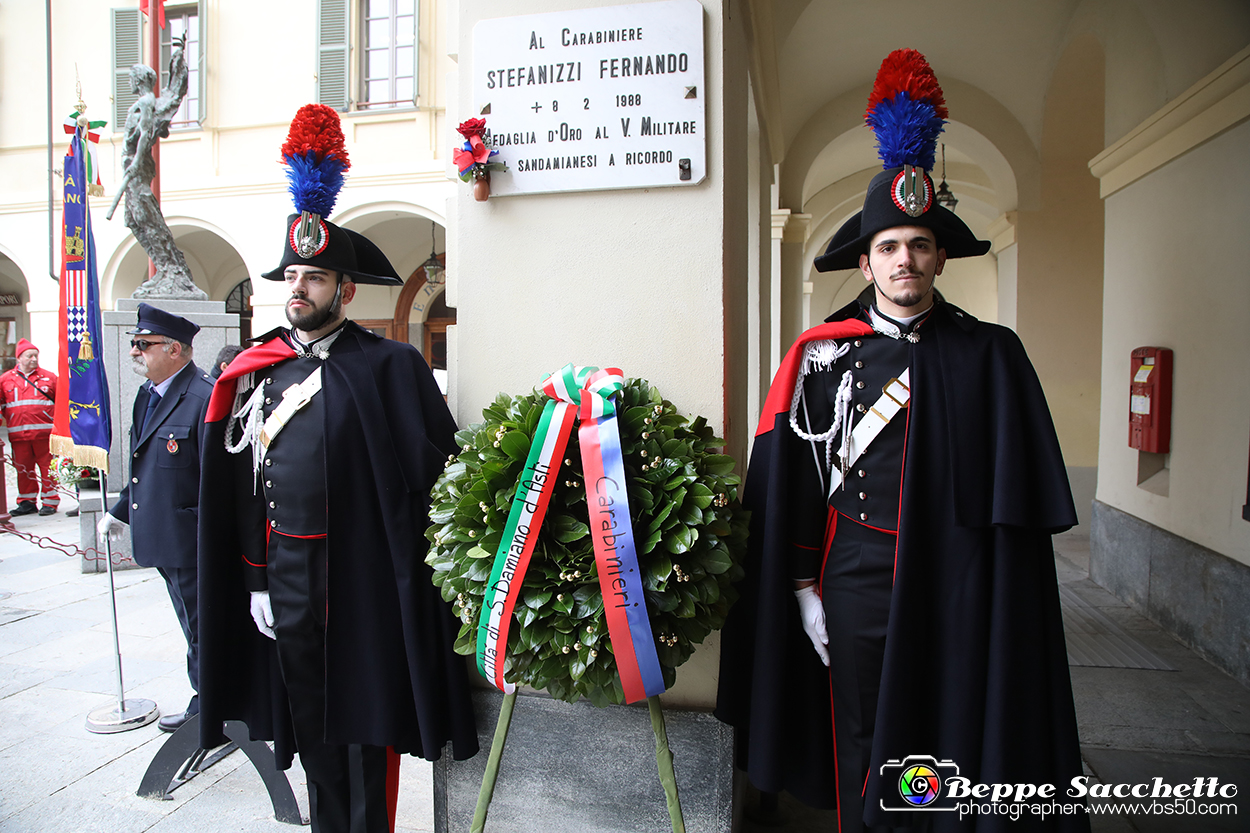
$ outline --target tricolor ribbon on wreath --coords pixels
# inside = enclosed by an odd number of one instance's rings
[[[620,368],[574,367],[571,363],[544,380],[543,391],[550,397],[539,421],[495,557],[478,624],[476,655],[478,670],[500,690],[510,694],[515,687],[504,680],[504,661],[512,616],[550,499],[575,418],[581,422],[578,431],[592,540],[609,635],[626,702],[633,703],[662,693],[665,688],[647,610],[630,517],[616,408],[612,397],[625,385]]]

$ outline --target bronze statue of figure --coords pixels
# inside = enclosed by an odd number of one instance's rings
[[[123,179],[107,216],[110,220],[122,195],[126,196],[124,217],[126,226],[131,230],[155,266],[155,275],[140,285],[131,296],[138,298],[171,298],[205,300],[207,296],[194,282],[181,250],[177,246],[150,186],[156,171],[152,150],[158,138],[168,138],[170,124],[188,90],[188,68],[184,57],[185,40],[184,36],[176,40],[170,63],[170,84],[160,97],[155,96],[156,72],[142,63],[132,66],[129,73],[132,90],[140,96],[129,109],[126,120],[123,154]]]

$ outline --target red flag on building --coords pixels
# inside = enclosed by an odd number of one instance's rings
[[[165,5],[165,0],[155,0],[158,7],[158,16],[157,18],[160,29],[166,28]],[[150,16],[149,11],[150,0],[140,0],[140,9],[143,14]]]

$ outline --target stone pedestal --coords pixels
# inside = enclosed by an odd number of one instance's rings
[[[107,495],[106,501],[99,490],[83,489],[79,495],[79,524],[80,546],[85,554],[81,560],[81,572],[87,573],[107,572],[103,542],[98,541],[96,529],[102,513],[118,499],[116,491]],[[133,561],[130,536],[128,526],[125,534],[111,545],[111,554],[114,570],[143,569]]]
[[[117,310],[103,312],[104,352],[109,381],[113,432],[109,461],[108,490],[115,493],[122,488],[129,477],[129,434],[135,397],[145,378],[133,371],[134,364],[129,354],[131,336],[125,331],[135,329],[140,299],[124,298],[116,301]],[[193,342],[193,362],[207,373],[218,352],[225,344],[239,344],[239,315],[225,313],[225,302],[161,299],[146,301],[154,306],[192,321],[202,327]]]
[[[664,792],[657,773],[654,738],[646,705],[597,708],[585,701],[571,704],[536,695],[517,697],[485,830],[513,833],[622,833],[626,831],[661,833],[671,829]],[[665,710],[665,718],[687,833],[730,833],[733,803],[732,729],[705,712]],[[434,768],[435,833],[469,831],[503,694],[493,690],[478,690],[473,694],[481,752],[469,761],[453,761],[448,748]]]

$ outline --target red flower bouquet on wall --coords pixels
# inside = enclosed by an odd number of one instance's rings
[[[455,150],[453,158],[461,180],[467,182],[474,182],[475,199],[484,200],[489,196],[490,170],[507,171],[506,165],[501,161],[490,160],[499,152],[487,148],[482,137],[485,132],[485,118],[471,118],[461,123],[457,130],[465,139],[462,149]]]

